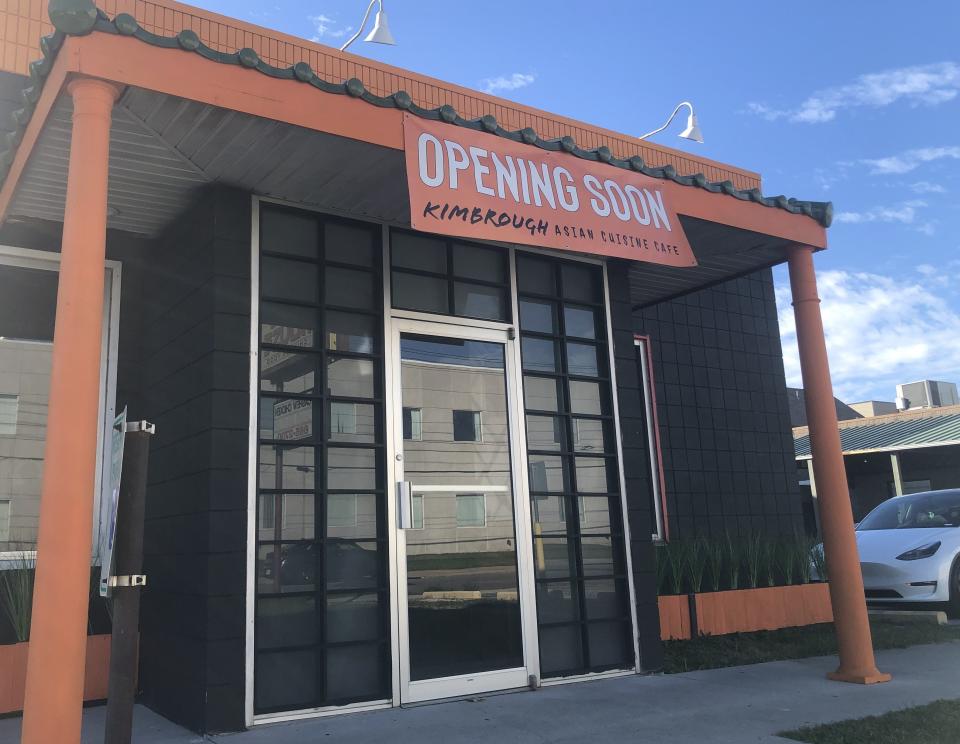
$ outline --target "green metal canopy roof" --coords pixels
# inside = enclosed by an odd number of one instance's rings
[[[960,445],[960,405],[943,408],[893,414],[863,419],[841,422],[840,429],[841,446],[844,454],[856,454],[870,452],[894,451],[955,444]],[[794,429],[796,459],[803,460],[812,458],[808,427],[799,427]]]

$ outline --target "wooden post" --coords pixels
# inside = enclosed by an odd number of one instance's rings
[[[854,528],[852,510],[843,457],[828,361],[811,246],[796,246],[789,253],[789,269],[814,473],[820,509],[821,527],[840,657],[839,669],[827,676],[833,680],[869,684],[888,681],[891,677],[878,671],[875,661]]]
[[[100,365],[103,310],[108,168],[111,114],[119,89],[107,82],[81,77],[67,85],[74,106],[53,348],[33,606],[21,744],[76,744],[80,741],[92,541],[97,438],[99,426]]]

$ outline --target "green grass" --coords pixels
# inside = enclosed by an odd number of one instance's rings
[[[793,731],[781,732],[779,736],[811,744],[902,744],[906,742],[913,744],[955,744],[960,738],[960,700],[941,700],[925,705],[908,708],[881,715],[801,728]]]
[[[791,628],[774,631],[734,634],[722,636],[704,636],[693,640],[664,642],[665,657],[664,672],[671,673],[744,665],[771,661],[803,658],[837,654],[837,648],[832,622],[798,628]],[[909,646],[960,640],[960,626],[942,626],[914,619],[870,618],[875,649],[905,648]]]

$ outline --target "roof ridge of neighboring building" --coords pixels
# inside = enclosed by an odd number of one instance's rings
[[[606,145],[590,150],[581,149],[571,135],[544,141],[531,126],[515,131],[504,130],[491,113],[469,121],[460,117],[453,106],[446,104],[433,109],[425,109],[416,104],[406,91],[397,91],[387,96],[377,96],[368,91],[361,80],[353,78],[336,84],[318,76],[306,62],[298,62],[286,68],[276,67],[262,60],[255,50],[248,47],[232,53],[220,52],[206,45],[194,31],[186,29],[173,36],[160,36],[144,29],[131,14],[122,13],[111,19],[90,0],[62,0],[55,11],[51,7],[51,19],[57,31],[40,39],[43,58],[30,64],[30,81],[23,91],[24,107],[13,113],[14,130],[6,135],[0,146],[0,186],[5,180],[55,59],[67,36],[83,36],[95,31],[135,38],[156,47],[193,52],[211,61],[241,66],[276,79],[296,80],[328,93],[348,95],[379,107],[400,109],[425,119],[440,121],[477,131],[481,131],[550,151],[563,151],[582,159],[599,162],[662,180],[669,180],[684,186],[693,187],[797,214],[809,216],[825,228],[831,225],[833,217],[833,202],[802,201],[784,196],[764,197],[759,188],[739,190],[730,180],[710,182],[703,173],[680,176],[673,165],[650,168],[639,155],[617,159]]]
[[[948,416],[960,414],[960,404],[948,406],[943,406],[904,411],[841,421],[838,421],[838,428],[845,429],[878,425],[901,421]],[[809,426],[793,427],[794,438],[809,435]]]

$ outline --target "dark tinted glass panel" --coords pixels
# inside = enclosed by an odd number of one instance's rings
[[[327,487],[331,489],[354,490],[372,490],[377,487],[376,468],[376,450],[357,448],[338,448],[330,447],[327,451]]]
[[[606,397],[599,383],[584,381],[578,381],[570,380],[569,384],[571,412],[575,414],[600,415],[607,413],[605,403]]]
[[[534,561],[536,574],[538,579],[566,578],[577,575],[575,546],[569,543],[566,537],[534,537]]]
[[[326,587],[328,591],[376,588],[379,576],[379,565],[376,542],[370,541],[340,540],[327,540],[325,552],[326,560]]]
[[[597,311],[591,309],[575,307],[569,305],[564,307],[565,335],[570,336],[593,339],[597,337],[597,328],[596,315]]]
[[[329,266],[324,269],[326,293],[325,300],[326,304],[335,306],[371,310],[376,308],[375,296],[379,296],[380,288],[374,281],[374,274]]]
[[[304,348],[310,348],[318,345],[320,340],[318,313],[314,309],[290,305],[271,303],[260,303],[260,337],[262,343]]]
[[[327,596],[326,629],[328,642],[343,642],[369,640],[374,640],[380,635],[381,611],[379,597],[376,593],[351,593],[347,594],[331,594]]]
[[[315,485],[315,461],[316,453],[314,447],[275,445],[275,446],[260,446],[259,465],[260,488],[277,489],[312,489]]]
[[[530,299],[519,300],[520,325],[522,330],[553,334],[557,332],[556,313],[556,306],[554,302]]]
[[[326,520],[326,536],[330,538],[339,538],[355,540],[373,539],[377,537],[377,495],[370,493],[331,493],[326,496],[327,515]]]
[[[373,266],[374,256],[374,235],[372,229],[353,226],[336,222],[327,222],[325,226],[325,260],[335,262],[353,264],[368,267]]]
[[[590,651],[591,664],[596,667],[618,667],[630,665],[633,652],[628,646],[628,636],[626,623],[592,623],[588,625],[588,639]]]
[[[445,240],[395,231],[391,235],[391,259],[393,268],[404,268],[443,274],[447,274],[447,249]]]
[[[501,288],[460,282],[454,282],[454,305],[453,314],[459,316],[493,320],[506,320],[508,316],[507,307],[506,290]]]
[[[275,594],[295,592],[309,592],[315,589],[318,572],[318,563],[319,549],[315,543],[301,542],[297,543],[280,543],[261,545],[257,551],[257,588],[259,594]]]
[[[561,417],[545,416],[528,416],[526,418],[528,448],[532,450],[541,450],[560,451],[564,449],[563,445],[565,440],[564,431],[564,421]]]
[[[592,345],[569,342],[566,344],[568,373],[574,375],[593,377],[599,376],[601,367],[598,358],[598,347]]]
[[[315,513],[314,506],[315,494],[311,493],[261,493],[258,500],[257,541],[279,540],[290,541],[312,539],[314,535]]]
[[[591,579],[583,581],[584,602],[588,620],[622,618],[628,615],[629,609],[626,600],[628,593],[624,579]]]
[[[606,536],[583,536],[581,540],[582,548],[582,562],[585,576],[608,576],[615,573],[615,566],[613,544],[613,538]]]
[[[259,653],[256,658],[255,700],[257,708],[262,711],[303,708],[313,705],[317,695],[316,685],[317,655],[314,650],[282,651],[281,652]]]
[[[528,456],[530,491],[551,492],[562,492],[568,490],[568,486],[563,457],[531,454]]]
[[[329,394],[338,397],[349,397],[370,398],[374,397],[376,384],[375,371],[375,365],[373,360],[327,356],[327,389]]]
[[[524,390],[525,408],[529,410],[559,411],[562,397],[560,390],[561,382],[554,378],[547,378],[524,375]]]
[[[534,258],[526,254],[518,253],[516,258],[517,270],[517,283],[519,292],[552,296],[556,294],[557,290],[554,271],[556,264],[551,262]]]
[[[552,581],[548,582],[537,582],[537,595],[538,615],[540,622],[545,623],[576,621],[579,619],[579,594],[576,582],[562,581]]]
[[[567,522],[570,512],[569,497],[560,494],[554,495],[536,494],[531,496],[532,508],[533,531],[534,535],[552,536],[565,536],[567,532]]]
[[[321,425],[322,415],[322,403],[316,400],[299,398],[277,398],[261,396],[260,400],[259,435],[261,439],[278,440],[294,442],[313,441],[322,429]]]
[[[329,649],[327,653],[326,674],[327,694],[329,699],[334,700],[370,699],[384,697],[387,693],[383,679],[382,653],[377,645],[355,645]]]
[[[578,492],[585,493],[607,493],[615,491],[616,476],[614,470],[616,461],[612,458],[599,458],[575,457],[575,468]]]
[[[503,284],[507,284],[507,262],[508,254],[506,249],[493,249],[454,243],[453,248],[453,274],[458,277]]]
[[[555,342],[550,340],[525,337],[522,340],[522,361],[524,370],[553,372],[557,370],[557,351]]]
[[[376,320],[370,316],[329,311],[326,315],[327,333],[327,348],[331,350],[370,354],[375,352],[377,348],[374,343]]]
[[[263,296],[281,298],[288,300],[309,303],[317,303],[319,290],[317,265],[311,263],[264,256],[261,262],[261,291]]]
[[[611,498],[607,496],[588,496],[581,495],[576,497],[579,503],[581,533],[585,535],[592,533],[610,533],[613,529],[610,510],[611,504]],[[614,501],[614,508],[619,509],[618,502]]]
[[[394,307],[425,312],[445,314],[449,312],[448,284],[446,279],[394,271],[392,277],[392,303]]]
[[[580,624],[566,626],[539,628],[539,639],[541,663],[541,671],[545,676],[560,674],[568,671],[575,672],[583,668],[584,662],[582,651]]]
[[[280,218],[263,209],[260,297],[276,295],[277,302],[260,302],[260,346],[258,485],[256,518],[254,711],[259,714],[384,698],[390,654],[385,543],[380,516],[385,512],[379,474],[383,457],[382,319],[379,312],[382,284],[379,228],[308,213],[283,212]],[[271,249],[284,257],[266,254]]]
[[[298,597],[263,598],[257,603],[256,630],[256,646],[258,650],[284,647],[309,645],[316,642],[318,626],[314,596],[296,596]]]
[[[328,416],[328,429],[329,441],[341,443],[370,444],[377,443],[377,417],[378,409],[373,405],[347,401],[331,401]]]
[[[600,287],[601,273],[599,267],[590,266],[572,263],[562,263],[561,272],[563,288],[563,296],[567,299],[598,304],[602,302]]]
[[[52,341],[54,328],[59,272],[3,265],[0,269],[0,338],[11,340]]]
[[[614,445],[612,435],[610,431],[610,422],[605,420],[573,418],[574,436],[574,449],[579,452],[595,453],[614,452]]]
[[[260,247],[262,251],[288,254],[313,259],[318,257],[319,235],[319,224],[317,218],[313,215],[270,209],[263,209],[260,216],[261,222],[261,238]]]
[[[320,378],[319,365],[320,357],[314,354],[296,353],[273,350],[263,350],[260,355],[260,390],[266,392],[312,394],[316,392],[316,385]]]
[[[524,369],[555,373],[554,381],[526,374],[524,380],[535,562],[538,580],[538,621],[540,625],[541,668],[545,677],[574,674],[631,665],[632,647],[619,636],[602,637],[590,631],[590,619],[629,618],[629,600],[625,581],[611,578],[626,575],[625,552],[622,545],[618,466],[609,381],[571,379],[578,377],[604,378],[608,372],[608,349],[601,266],[517,255],[517,274]],[[530,337],[533,333],[550,335],[553,341]],[[585,602],[593,610],[582,617],[580,609]],[[557,579],[563,571],[569,571],[570,582]],[[556,363],[558,349],[564,364]],[[552,623],[571,623],[567,626],[543,625]]]

